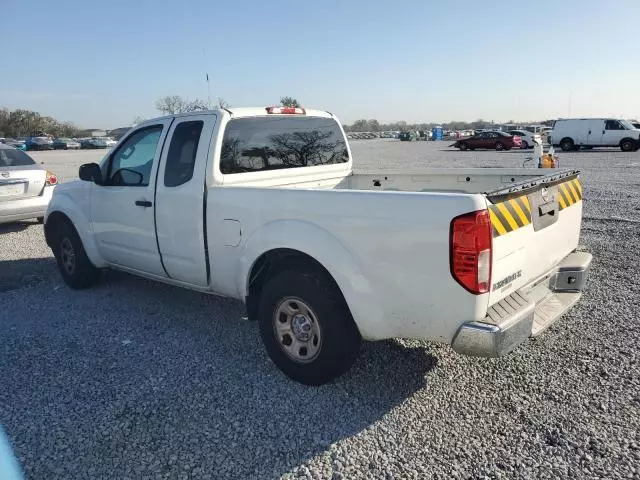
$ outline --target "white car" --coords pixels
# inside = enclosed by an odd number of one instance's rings
[[[102,162],[80,166],[79,180],[65,183],[56,189],[45,220],[45,239],[55,255],[62,278],[72,288],[86,288],[98,281],[100,269],[111,268],[193,290],[235,298],[245,302],[249,319],[258,321],[263,344],[274,363],[290,377],[305,384],[320,385],[345,372],[355,360],[362,340],[379,340],[397,337],[423,339],[450,344],[460,354],[500,357],[548,327],[581,298],[592,255],[577,250],[582,214],[582,187],[577,170],[477,168],[354,174],[349,146],[338,120],[331,113],[290,107],[228,109],[173,115],[146,121],[132,128]]]
[[[522,149],[534,148],[535,144],[542,145],[542,136],[538,134],[524,130],[511,130],[508,132],[510,135],[519,136],[522,141]]]
[[[551,142],[554,146],[558,146],[564,151],[578,150],[582,147],[586,148],[601,147],[618,147],[625,152],[637,151],[640,147],[640,130],[627,120],[610,118],[586,118],[584,119],[560,119],[555,121],[551,136]]]
[[[0,144],[0,224],[29,219],[43,220],[46,210],[58,181],[56,175],[46,170],[44,166],[36,162],[26,153],[8,145]]]

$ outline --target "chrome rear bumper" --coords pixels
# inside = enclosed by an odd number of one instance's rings
[[[496,357],[507,354],[528,338],[540,334],[573,306],[581,296],[581,292],[585,287],[592,258],[590,253],[576,251],[568,255],[554,268],[525,287],[489,308],[487,315],[484,320],[466,323],[461,326],[452,343],[454,350],[459,353],[473,356]]]

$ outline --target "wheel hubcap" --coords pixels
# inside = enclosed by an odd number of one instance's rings
[[[321,330],[316,316],[310,307],[300,299],[293,297],[287,297],[280,302],[275,311],[273,320],[274,332],[282,349],[287,356],[298,363],[307,363],[313,361],[317,356],[321,347]]]
[[[60,256],[62,265],[66,272],[70,275],[72,275],[75,269],[76,262],[75,253],[73,246],[70,240],[66,236],[61,240],[60,247]]]

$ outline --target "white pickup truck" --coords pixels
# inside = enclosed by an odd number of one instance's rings
[[[587,278],[592,255],[577,250],[582,216],[582,188],[578,171],[498,168],[430,170],[426,173],[399,173],[353,174],[350,149],[338,120],[331,113],[293,108],[266,107],[208,111],[174,115],[147,121],[133,128],[101,162],[80,166],[79,180],[57,186],[45,218],[45,234],[66,283],[73,288],[85,288],[97,282],[101,269],[112,268],[198,291],[236,298],[246,303],[249,318],[258,320],[264,346],[274,363],[291,378],[306,384],[319,385],[345,372],[356,359],[361,341],[398,337],[423,339],[451,344],[458,353],[480,356],[502,356],[550,325],[579,299]]]

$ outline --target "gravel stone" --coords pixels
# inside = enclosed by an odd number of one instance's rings
[[[112,272],[97,288],[75,292],[63,285],[40,226],[32,221],[0,226],[0,379],[0,422],[7,432],[28,479],[136,478],[261,479],[400,479],[477,479],[638,478],[640,435],[640,154],[608,150],[560,153],[561,166],[581,168],[584,187],[584,221],[580,244],[595,255],[591,275],[583,300],[549,330],[503,359],[480,359],[456,355],[449,346],[405,339],[365,344],[356,365],[341,379],[317,389],[289,382],[270,362],[260,343],[256,324],[240,320],[244,313],[241,304]],[[414,170],[431,167],[521,166],[528,152],[449,152],[446,142],[405,142],[373,140],[351,142],[357,171]],[[37,152],[35,156],[65,181],[75,177],[80,163],[98,160],[105,152]]]

